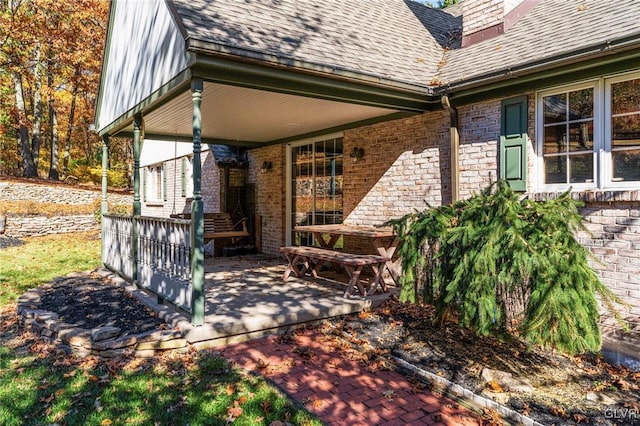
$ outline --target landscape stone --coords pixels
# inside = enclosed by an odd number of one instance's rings
[[[102,341],[113,338],[121,334],[121,330],[119,327],[106,326],[104,327],[95,328],[91,330],[91,337],[94,342]]]
[[[529,393],[534,391],[534,387],[527,380],[519,378],[514,378],[512,373],[486,368],[484,368],[481,373],[481,377],[485,380],[485,384],[494,381],[498,383],[503,389],[515,392]]]
[[[178,338],[178,339],[163,341],[156,341],[142,342],[137,345],[135,349],[139,351],[148,349],[161,350],[173,349],[185,347],[187,344],[187,340],[183,338]]]

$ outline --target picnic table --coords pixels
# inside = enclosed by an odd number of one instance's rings
[[[281,250],[289,262],[284,275],[285,281],[291,273],[301,277],[307,269],[315,276],[324,262],[328,262],[343,265],[350,278],[344,297],[348,297],[354,287],[358,288],[362,295],[373,295],[379,283],[384,291],[389,291],[382,275],[384,271],[388,270],[394,282],[398,283],[398,276],[393,267],[392,257],[397,247],[399,240],[390,227],[367,227],[338,224],[332,225],[313,225],[297,226],[293,229],[298,232],[310,232],[321,247],[282,247]],[[351,236],[369,239],[373,249],[376,254],[355,254],[338,251],[335,247],[341,236]],[[359,281],[361,269],[365,266],[370,266],[374,272],[374,279],[368,292],[365,292]]]
[[[394,267],[392,259],[399,243],[399,239],[392,227],[361,226],[341,224],[330,224],[328,225],[311,225],[297,226],[293,229],[298,232],[310,232],[321,247],[326,249],[335,250],[335,246],[341,236],[350,236],[364,238],[370,241],[374,253],[389,259],[385,264],[385,268],[389,273],[396,285],[399,283],[399,276]]]

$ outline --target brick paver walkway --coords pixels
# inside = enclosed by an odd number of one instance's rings
[[[448,398],[415,386],[404,375],[388,369],[376,370],[349,358],[344,351],[334,348],[318,331],[306,330],[296,334],[295,339],[284,339],[273,336],[227,347],[223,351],[224,356],[244,369],[257,371],[274,382],[328,425],[476,425],[480,423],[477,415]]]

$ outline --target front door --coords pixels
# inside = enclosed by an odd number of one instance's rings
[[[300,225],[323,224],[332,224],[341,223],[343,219],[343,143],[342,136],[318,138],[290,145],[288,154],[289,170],[288,206],[289,216],[287,223],[288,228],[287,235],[291,240],[287,241],[287,245],[308,245],[312,243],[310,235],[294,232],[293,227]]]

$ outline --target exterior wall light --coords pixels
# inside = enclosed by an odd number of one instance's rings
[[[261,169],[261,173],[264,174],[269,172],[272,168],[272,162],[266,161],[265,160],[262,164]]]
[[[350,156],[351,160],[355,163],[362,159],[364,155],[364,149],[362,148],[354,147],[349,156]]]

